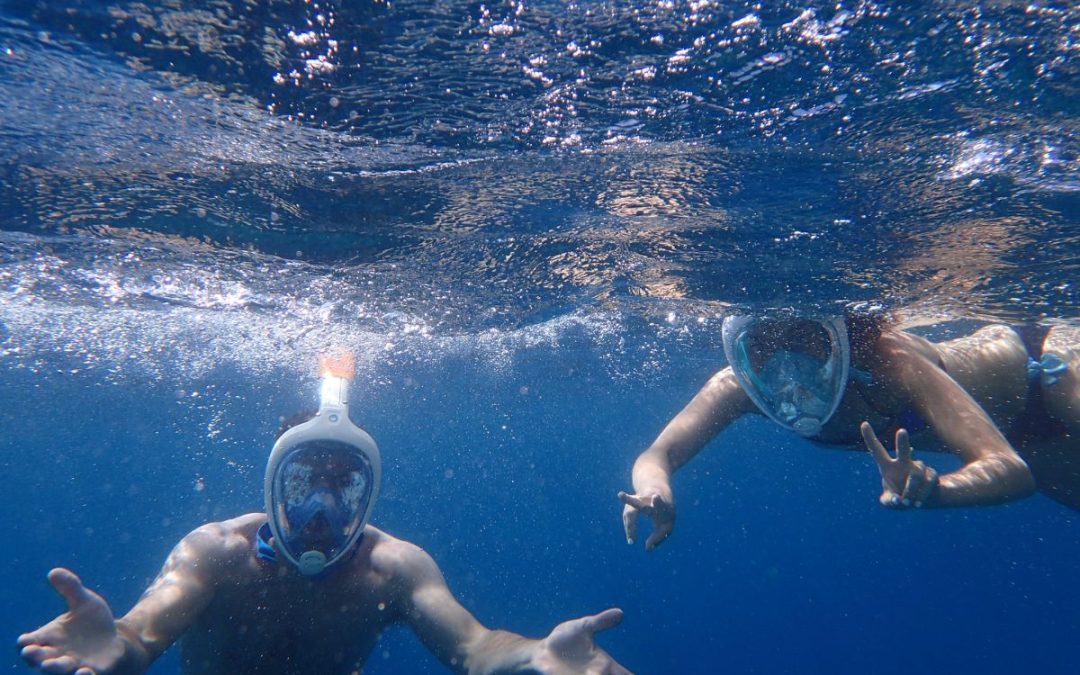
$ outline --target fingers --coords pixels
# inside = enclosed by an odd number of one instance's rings
[[[913,470],[906,479],[903,494],[903,502],[904,506],[913,505],[917,508],[922,507],[929,497],[934,488],[937,478],[937,473],[931,468],[916,460],[913,464]]]
[[[876,435],[873,429],[869,423],[864,421],[860,426],[860,431],[867,448],[870,452],[879,469],[894,461],[890,456]]]
[[[901,496],[891,490],[887,489],[884,490],[879,499],[881,505],[891,509],[901,509],[904,507]]]
[[[20,654],[23,659],[31,666],[36,667],[46,660],[58,658],[62,653],[59,649],[50,646],[37,644],[31,644],[22,647]]]
[[[647,551],[652,551],[665,540],[666,540],[673,530],[673,523],[665,522],[658,522],[654,519],[654,529],[646,541],[645,547]]]
[[[624,531],[626,535],[627,543],[632,544],[636,541],[637,531],[637,519],[639,512],[650,513],[654,504],[655,496],[644,498],[634,494],[629,494],[621,490],[618,494],[619,499],[624,503],[623,518]]]
[[[920,489],[916,494],[912,496],[912,502],[916,508],[921,508],[930,500],[936,485],[936,477],[932,477],[924,482]]]
[[[917,473],[910,473],[906,478],[902,494],[902,504],[909,507],[914,502],[917,495],[920,494],[925,483],[924,477]]]
[[[913,506],[919,508],[925,505],[930,498],[938,482],[938,476],[934,469],[918,461],[914,461],[904,480],[902,488],[899,493],[886,486],[880,498],[881,504],[889,508],[902,509]]]
[[[637,528],[638,509],[626,503],[623,510],[622,517],[627,544],[633,544],[636,538]],[[626,494],[620,493],[620,497]]]
[[[895,441],[897,452],[897,459],[902,462],[907,463],[912,462],[913,452],[910,442],[909,435],[906,429],[901,428],[896,431]]]
[[[656,494],[649,494],[646,498],[624,492],[619,492],[618,496],[625,505],[623,512],[623,522],[628,544],[632,544],[636,540],[637,530],[637,520],[640,513],[644,513],[652,519],[653,525],[653,531],[647,539],[645,546],[647,551],[653,550],[669,536],[673,530],[674,523],[673,510],[663,498]]]
[[[63,627],[63,615],[57,619],[33,631],[20,635],[17,639],[16,645],[20,650],[29,649],[50,648],[66,639],[65,631]],[[50,657],[40,655],[39,660]]]
[[[620,491],[618,495],[621,501],[625,504],[640,510],[647,510],[652,508],[653,504],[654,496],[643,498],[635,494],[630,494]]]
[[[48,580],[57,592],[65,599],[69,610],[74,610],[88,599],[89,593],[80,580],[73,572],[64,568],[55,568],[48,573]]]
[[[903,506],[910,506],[912,502],[912,495],[916,494],[919,490],[923,479],[917,474],[911,473],[905,478],[903,489],[901,494]]]
[[[61,656],[59,657],[46,660],[40,663],[39,667],[43,672],[55,674],[65,674],[72,673],[80,667],[75,658],[68,656]]]
[[[619,624],[623,618],[623,611],[618,608],[610,608],[597,614],[585,617],[582,620],[584,629],[590,633],[594,633],[611,628]]]

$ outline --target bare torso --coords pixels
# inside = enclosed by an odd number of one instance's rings
[[[227,522],[235,527],[234,533],[248,540],[248,555],[229,566],[230,576],[217,582],[212,602],[180,640],[184,674],[241,675],[263,673],[282,675],[347,675],[360,672],[364,662],[385,627],[399,619],[395,600],[394,563],[400,548],[410,546],[369,525],[354,556],[318,578],[306,578],[286,562],[269,562],[258,559],[254,553],[256,531],[266,518],[261,514],[251,514]]]

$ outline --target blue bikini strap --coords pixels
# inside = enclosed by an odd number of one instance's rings
[[[1045,386],[1052,386],[1061,380],[1061,376],[1068,368],[1067,363],[1059,357],[1053,354],[1043,353],[1040,360],[1029,358],[1027,366],[1029,379],[1041,379]]]

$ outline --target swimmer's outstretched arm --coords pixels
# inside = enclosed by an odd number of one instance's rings
[[[931,478],[937,484],[924,501],[927,506],[962,506],[999,503],[1028,496],[1035,491],[1034,479],[1029,469],[982,407],[951,377],[922,353],[908,347],[905,336],[898,334],[881,340],[882,371],[888,383],[913,406],[943,443],[961,457],[964,465],[955,471]],[[864,425],[863,434],[868,447],[874,455],[883,476],[882,503],[893,506],[904,505],[902,500],[894,500],[890,496],[904,494],[908,479],[898,467],[905,466],[926,475],[925,464],[912,460],[910,447],[901,448],[897,459],[887,463],[888,455],[876,450],[874,433]]]
[[[555,675],[568,675],[578,673],[605,673],[611,675],[630,675],[627,671],[592,641],[594,633],[617,625],[622,619],[622,610],[614,609],[561,623],[544,639],[530,639],[507,631],[487,629],[453,598],[435,561],[424,550],[407,544],[397,564],[401,578],[403,614],[421,641],[453,672],[474,675],[491,675],[502,673],[534,672]]]
[[[628,543],[633,543],[636,538],[638,514],[645,514],[653,520],[652,532],[646,542],[646,549],[651,550],[660,544],[673,531],[675,519],[675,505],[672,486],[672,475],[694,457],[721,431],[739,417],[756,409],[737,381],[730,367],[726,367],[713,376],[685,407],[668,423],[656,439],[636,460],[632,472],[634,494],[618,493],[624,505],[623,514],[624,528]]]
[[[69,570],[58,568],[49,573],[49,581],[67,603],[68,611],[42,627],[19,637],[17,643],[23,658],[30,666],[49,673],[74,673],[78,675],[103,675],[141,673],[173,643],[210,601],[213,590],[209,580],[220,560],[226,540],[219,523],[198,528],[182,540],[173,550],[158,577],[131,611],[124,618],[116,619],[106,601],[98,594],[84,586],[79,578]]]

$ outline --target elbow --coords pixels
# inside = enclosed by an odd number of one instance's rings
[[[984,460],[992,465],[986,468],[992,483],[996,483],[999,487],[996,501],[1005,502],[1017,500],[1028,497],[1035,493],[1036,489],[1034,477],[1026,463],[1018,455],[1013,454],[1009,456],[999,457],[988,460]]]
[[[1032,495],[1036,492],[1036,483],[1033,475],[1030,469],[1024,461],[1019,457],[1015,457],[1008,462],[1011,465],[1009,470],[1013,489],[1012,499],[1018,499],[1028,497]]]
[[[956,472],[942,476],[938,496],[938,503],[943,506],[966,506],[999,504],[1021,499],[1029,496],[1035,492],[1035,482],[1031,471],[1019,456],[1011,453],[1007,455],[990,457],[977,460]]]

